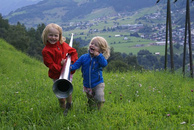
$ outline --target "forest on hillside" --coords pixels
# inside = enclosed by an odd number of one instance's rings
[[[53,19],[56,20],[56,18],[62,20],[60,21],[66,22],[72,19],[81,17],[85,16],[89,14],[94,10],[100,9],[103,8],[107,8],[112,7],[115,11],[119,13],[129,11],[133,11],[141,8],[148,7],[155,4],[153,3],[156,3],[151,0],[141,0],[141,2],[132,0],[127,0],[129,1],[123,0],[103,0],[103,3],[102,0],[89,0],[82,3],[80,0],[80,2],[71,0],[44,0],[40,2],[34,5],[30,5],[25,7],[20,8],[6,16],[9,20],[10,22],[15,24],[18,21],[25,21],[25,19],[31,20],[36,19],[42,20],[44,21],[46,17],[49,17],[49,20]],[[62,12],[64,12],[60,14],[57,12],[53,12],[54,10],[58,10]]]
[[[1,16],[0,17],[0,38],[4,39],[5,40],[12,45],[17,49],[25,53],[30,56],[42,61],[42,53],[41,53],[44,46],[41,40],[41,36],[42,32],[45,27],[45,24],[39,24],[35,30],[35,28],[31,28],[27,29],[24,25],[19,22],[15,25],[10,25],[8,21]],[[160,70],[164,68],[164,56],[158,56],[154,54],[153,54],[147,50],[140,50],[137,55],[133,55],[132,53],[126,54],[127,53],[114,52],[114,48],[111,48],[111,55],[109,59],[108,60],[109,64],[106,68],[106,71],[117,71],[138,70],[142,69],[157,70],[155,69]],[[75,38],[74,41],[73,46],[77,51],[79,56],[80,56],[85,53],[87,53],[87,48],[80,47],[80,43],[75,41],[77,40]],[[174,62],[175,70],[181,68],[182,66],[182,55],[179,55],[181,56],[175,54],[174,57]],[[170,55],[168,55],[168,66],[170,69]],[[187,55],[186,61],[186,65],[188,63],[189,59],[189,55]],[[69,39],[67,39],[66,43],[69,43]]]

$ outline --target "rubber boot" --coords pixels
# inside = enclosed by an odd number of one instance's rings
[[[60,108],[66,109],[65,98],[61,98],[63,99],[58,99],[59,101]]]
[[[102,108],[104,103],[103,102],[99,102],[97,105],[98,106],[98,110],[101,110],[101,106]]]
[[[63,114],[65,115],[63,116],[67,116],[68,111],[72,108],[73,104],[74,103],[68,103],[67,101],[66,106],[66,108]]]

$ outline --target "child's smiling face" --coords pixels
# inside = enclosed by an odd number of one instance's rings
[[[95,51],[96,52],[100,53],[100,48],[98,43],[94,40],[93,40],[89,46],[89,51],[91,55],[94,55]]]
[[[47,39],[50,44],[55,44],[58,40],[59,42],[59,34],[60,34],[58,30],[54,28],[50,28],[49,31],[49,33],[47,35]]]

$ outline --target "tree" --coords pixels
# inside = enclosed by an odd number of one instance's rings
[[[112,71],[116,72],[115,71],[123,72],[128,70],[128,65],[122,61],[121,60],[117,60],[115,61],[111,61],[106,68],[106,71],[110,72]]]
[[[0,15],[0,38],[1,38],[5,39],[7,32],[7,31],[9,28],[8,20],[4,20],[1,14]]]
[[[143,50],[145,49],[141,50],[137,53],[138,56],[143,55],[153,54],[147,50]]]
[[[139,37],[140,37],[138,33],[137,32],[133,32],[135,33],[130,34],[130,36]]]
[[[8,20],[3,19],[2,15],[0,13],[0,28],[3,28],[8,29],[9,27],[9,25]]]
[[[10,26],[10,27],[7,32],[5,39],[8,42],[19,50],[23,51],[24,52],[26,51],[29,44],[28,45],[29,41],[29,37],[27,36],[27,32],[25,26],[20,24],[20,22],[18,22],[17,25],[14,25]]]
[[[156,56],[155,56],[150,52],[147,50],[140,50],[138,53],[137,60],[139,65],[143,66],[145,69],[156,69],[157,68],[158,70],[158,66],[156,66],[156,64],[159,65],[159,62]]]

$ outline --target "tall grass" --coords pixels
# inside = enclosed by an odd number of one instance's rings
[[[183,77],[179,74],[172,74],[167,72],[151,71],[118,73],[120,72],[108,73],[104,72],[105,88],[105,99],[106,101],[101,111],[97,111],[96,109],[90,110],[87,106],[87,100],[85,95],[82,91],[82,79],[80,69],[75,73],[73,79],[73,108],[65,118],[63,115],[63,110],[59,108],[58,100],[57,99],[52,91],[52,80],[47,77],[47,69],[41,62],[29,57],[13,48],[13,47],[1,40],[0,41],[0,111],[0,129],[4,130],[11,129],[57,129],[70,129],[74,130],[81,129],[150,129],[194,129],[194,93],[192,93],[194,81],[192,78]]]

